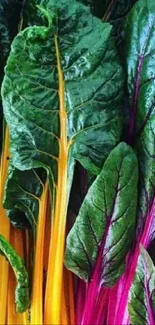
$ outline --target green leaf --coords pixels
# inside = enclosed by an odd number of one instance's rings
[[[127,80],[130,106],[129,140],[136,150],[139,161],[140,173],[139,196],[139,218],[142,227],[142,221],[150,210],[154,194],[155,184],[155,131],[154,133],[155,125],[155,103],[154,99],[155,95],[155,72],[154,74],[155,65],[155,4],[154,0],[140,0],[136,4],[129,14],[126,22],[125,31],[125,56],[127,76]]]
[[[66,267],[86,281],[90,281],[97,258],[101,258],[100,264],[101,284],[107,286],[113,285],[123,272],[125,265],[125,258],[130,246],[134,230],[137,200],[137,180],[138,176],[137,165],[137,160],[132,148],[122,142],[111,152],[106,161],[101,172],[91,186],[80,209],[77,219],[67,238],[67,242],[65,262]]]
[[[148,324],[152,325],[155,324],[155,268],[151,259],[149,255],[145,249],[141,245],[141,253],[139,257],[135,277],[133,283],[130,290],[129,298],[129,302],[128,309],[129,307],[130,320],[132,325],[144,325]]]
[[[22,3],[17,0],[1,0],[0,3],[0,88],[4,75],[4,67],[6,63],[6,61],[10,51],[11,43],[15,35],[17,34],[21,11],[22,9]],[[0,151],[1,153],[2,143],[2,135],[3,125],[2,127],[3,119],[3,115],[1,97],[0,95]]]
[[[114,145],[119,141],[121,130],[120,111],[122,103],[123,75],[114,45],[110,35],[111,28],[109,24],[103,24],[96,18],[91,15],[88,8],[73,1],[72,5],[68,2],[60,1],[57,8],[50,1],[53,12],[57,9],[57,14],[59,21],[59,34],[55,35],[56,25],[49,28],[35,26],[27,29],[18,35],[12,45],[12,50],[8,62],[2,92],[5,117],[10,127],[11,141],[11,151],[13,158],[13,165],[22,170],[40,166],[49,166],[52,171],[54,182],[57,183],[57,161],[59,154],[59,141],[61,129],[59,117],[59,98],[58,89],[60,85],[58,78],[57,63],[55,44],[57,42],[62,72],[64,80],[64,95],[65,105],[64,109],[67,115],[65,129],[67,140],[72,139],[71,156],[77,159],[87,168],[95,173],[99,172],[105,158]],[[62,23],[65,18],[66,24]]]
[[[10,244],[7,241],[1,234],[0,237],[0,251],[6,258],[9,262],[15,274],[17,282],[17,285],[15,291],[15,296],[16,310],[18,313],[22,313],[28,309],[30,303],[29,294],[29,285],[28,274],[25,267],[24,262],[24,260],[19,256],[17,254]]]
[[[23,171],[18,170],[10,163],[8,171],[8,175],[5,188],[4,207],[7,211],[8,216],[13,225],[20,228],[31,226],[34,236],[35,236],[36,227],[39,209],[39,200],[41,196],[43,190],[43,186],[45,181],[45,176],[42,180],[43,173],[42,171],[31,169],[33,170]]]

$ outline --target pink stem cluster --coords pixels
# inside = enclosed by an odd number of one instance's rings
[[[106,324],[115,325],[129,325],[130,323],[128,311],[128,301],[129,293],[134,277],[136,270],[138,259],[140,252],[140,244],[147,249],[151,241],[152,229],[155,229],[154,221],[155,213],[155,198],[151,210],[149,214],[146,219],[144,229],[137,242],[134,252],[129,253],[127,260],[126,267],[125,271],[123,275],[115,285],[111,288],[101,287],[100,282],[101,273],[102,257],[102,249],[100,249],[94,270],[93,275],[87,287],[85,294],[84,295],[83,290],[81,287],[81,292],[79,298],[81,302],[77,304],[77,324],[84,325],[102,325]],[[79,317],[80,309],[82,312]]]

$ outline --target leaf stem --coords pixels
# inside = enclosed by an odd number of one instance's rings
[[[5,212],[2,201],[3,199],[5,182],[7,174],[9,159],[8,161],[9,153],[9,131],[8,126],[6,126],[5,135],[2,154],[1,159],[0,180],[0,234],[2,234],[9,242],[10,236],[10,224]],[[5,260],[3,256],[0,256],[0,283],[4,285],[0,285],[0,299],[1,305],[0,320],[0,324],[5,324],[6,316],[7,297],[8,285],[8,279],[9,265],[7,261]]]
[[[115,2],[116,1],[118,0],[112,0],[109,5],[102,19],[103,22],[107,22],[109,20],[111,12],[112,7]]]
[[[59,111],[60,119],[60,135],[59,148],[58,171],[58,180],[56,196],[56,200],[54,218],[54,222],[51,241],[50,240],[49,258],[46,287],[45,298],[45,318],[44,322],[51,325],[60,324],[61,314],[61,301],[62,289],[63,267],[64,251],[65,237],[66,223],[67,211],[68,189],[67,191],[68,183],[68,154],[67,131],[67,117],[65,109],[64,86],[63,73],[61,68],[60,57],[57,35],[55,35],[55,43],[59,84],[59,95],[60,107]]]
[[[46,216],[48,197],[48,184],[46,181],[43,191],[39,204],[39,212],[37,228],[37,234],[35,250],[34,266],[33,277],[32,297],[31,308],[31,324],[34,325],[42,325],[43,323],[43,270],[43,262],[44,242],[44,238],[45,226]]]

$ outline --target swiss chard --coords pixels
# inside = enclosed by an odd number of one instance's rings
[[[86,305],[83,318],[83,324],[91,324],[91,312],[100,292],[102,286],[113,286],[123,272],[125,267],[125,258],[130,246],[135,225],[135,219],[137,203],[137,182],[138,178],[137,161],[136,157],[132,149],[124,143],[121,143],[112,151],[104,164],[103,168],[89,190],[80,209],[77,219],[68,236],[67,241],[66,256],[65,263],[67,267],[83,279],[89,282]]]
[[[23,171],[17,170],[10,162],[8,170],[8,174],[5,188],[4,203],[4,207],[7,211],[8,216],[10,219],[13,225],[19,228],[32,228],[34,237],[35,237],[37,221],[38,217],[39,209],[39,200],[41,196],[43,189],[45,181],[45,176],[42,171],[36,170],[30,170],[22,172]],[[31,178],[31,182],[27,181]]]
[[[155,30],[154,26],[155,16],[155,5],[154,1],[146,1],[138,1],[127,17],[125,28],[125,55],[127,75],[127,81],[129,98],[130,114],[128,141],[134,147],[138,157],[139,167],[139,183],[138,206],[137,237],[134,243],[135,248],[130,255],[125,274],[125,280],[124,285],[120,284],[122,288],[122,296],[114,323],[124,323],[128,318],[127,306],[128,304],[129,291],[133,281],[140,252],[139,247],[140,244],[147,248],[153,238],[155,229],[154,224],[154,217],[155,209],[154,198],[155,174],[154,155],[155,151],[154,120],[154,93],[155,95],[153,68],[154,60],[154,44]]]
[[[13,273],[2,255],[0,257],[0,283],[0,301],[1,307],[0,324],[26,323],[25,314],[19,315],[15,313],[14,294],[15,290],[17,311],[24,311],[29,307],[30,324],[58,324],[99,325],[103,324],[120,325],[138,324],[151,325],[155,324],[154,278],[154,266],[146,250],[154,237],[155,229],[155,170],[154,159],[155,155],[154,118],[154,72],[155,5],[154,0],[105,0],[61,0],[57,3],[53,0],[3,0],[0,9],[3,14],[0,18],[0,77],[3,76],[4,66],[9,53],[2,89],[3,106],[5,118],[4,127],[5,134],[1,159],[0,183],[0,249],[11,263],[18,278],[17,285]],[[30,303],[27,272],[22,257],[24,257],[32,283]],[[124,73],[120,64],[119,57],[123,58],[127,87],[125,92],[124,85]],[[10,50],[10,44],[17,30],[21,30],[13,42]],[[69,270],[64,267],[64,248],[66,242],[65,264]],[[135,6],[128,14],[124,24],[124,18],[135,2]],[[119,54],[114,46],[119,40]],[[15,21],[11,22],[15,12]],[[27,283],[23,289],[23,280]]]
[[[10,143],[13,165],[21,170],[43,167],[48,171],[49,180],[53,203],[52,210],[52,216],[54,220],[49,256],[50,262],[47,277],[47,283],[45,303],[45,323],[60,323],[60,302],[62,282],[62,274],[65,228],[69,192],[74,168],[74,159],[79,160],[84,167],[98,175],[105,158],[119,140],[121,132],[121,113],[123,89],[123,73],[118,58],[113,41],[110,35],[111,28],[110,24],[103,24],[96,18],[91,15],[89,9],[75,1],[69,2],[61,1],[57,4],[51,0],[48,13],[43,10],[49,20],[49,26],[36,26],[27,28],[16,37],[12,44],[12,48],[6,68],[2,91],[5,116],[10,129]],[[112,59],[113,65],[109,64]]]
[[[154,197],[155,177],[154,152],[155,137],[154,132],[154,125],[155,121],[154,114],[155,105],[154,100],[154,75],[153,71],[154,67],[154,59],[155,43],[154,45],[155,31],[154,25],[155,19],[155,5],[154,1],[138,1],[127,17],[125,28],[125,51],[127,75],[128,91],[129,95],[130,107],[129,141],[135,147],[138,157],[140,170],[139,191],[139,223],[142,224],[142,222],[150,211]],[[147,12],[147,16],[143,14]]]
[[[134,280],[131,287],[129,295],[129,308],[130,320],[132,325],[144,325],[146,324],[151,325],[155,325],[155,268],[151,259],[149,255],[145,249],[141,245],[141,251],[139,257],[135,275]]]
[[[28,275],[26,270],[25,267],[23,259],[19,256],[17,254],[13,249],[11,246],[1,234],[0,236],[0,253],[4,255],[11,265],[15,274],[17,280],[17,284],[15,293],[16,311],[20,313],[24,312],[28,308],[30,303],[29,294],[29,288]]]

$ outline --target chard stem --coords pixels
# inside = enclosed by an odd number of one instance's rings
[[[9,242],[10,236],[10,224],[5,211],[3,207],[3,202],[2,204],[3,199],[5,182],[7,174],[9,159],[8,161],[9,153],[9,133],[8,126],[6,126],[4,142],[2,154],[1,159],[0,180],[0,234],[2,234]],[[5,324],[6,318],[7,299],[8,287],[8,276],[9,266],[8,262],[4,259],[4,257],[0,255],[0,283],[4,285],[0,285],[0,300],[1,304],[0,319],[0,324]]]
[[[51,325],[60,324],[61,322],[61,307],[63,268],[64,251],[65,239],[66,225],[68,193],[67,186],[68,188],[68,157],[69,145],[67,141],[67,115],[65,109],[65,103],[64,86],[63,73],[61,67],[60,55],[59,50],[57,35],[55,35],[55,43],[59,84],[59,97],[60,107],[59,111],[60,123],[60,133],[59,148],[58,171],[58,179],[56,193],[56,200],[52,233],[52,237],[50,241],[49,258],[46,287],[45,298],[45,318],[44,320],[45,324]]]
[[[33,278],[32,298],[31,309],[31,324],[34,325],[42,325],[43,323],[43,259],[44,245],[45,225],[47,208],[48,196],[48,184],[46,181],[43,191],[39,204],[39,212],[37,228],[37,234],[35,250],[35,251]]]
[[[64,325],[70,325],[68,311],[66,298],[65,285],[63,282],[62,291],[62,305],[61,320],[61,324]]]

